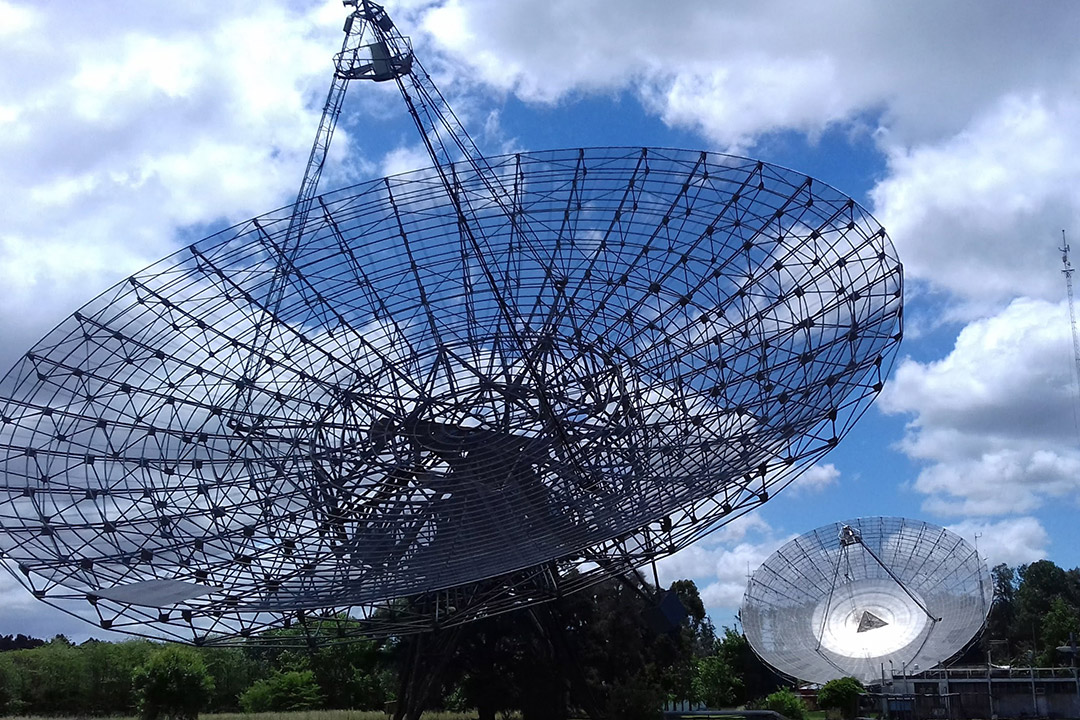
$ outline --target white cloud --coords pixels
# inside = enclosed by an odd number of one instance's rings
[[[0,5],[0,17],[27,17],[17,41],[0,44],[0,63],[6,70],[0,82],[0,195],[5,200],[4,228],[0,229],[0,282],[6,290],[0,304],[0,322],[6,341],[0,360],[9,366],[13,355],[89,298],[87,293],[105,287],[175,249],[186,226],[237,221],[288,203],[296,191],[321,109],[330,68],[328,51],[340,38],[340,9],[329,19],[319,8],[306,15],[256,1],[222,5],[201,1],[153,8],[134,6],[103,21],[101,8],[90,2],[72,5]],[[348,135],[340,132],[334,144],[334,159],[345,155]],[[330,182],[340,170],[337,161],[327,170]]]
[[[781,543],[768,542],[759,544],[741,543],[732,548],[713,554],[713,575],[700,591],[703,602],[707,608],[736,609],[740,607],[751,575]]]
[[[420,144],[412,146],[395,148],[388,153],[384,157],[380,166],[380,174],[385,177],[415,170],[431,167],[431,161],[426,151]]]
[[[38,20],[32,9],[7,2],[0,2],[0,37],[9,36],[16,36],[32,27]]]
[[[961,306],[953,311],[969,318],[1018,295],[1058,299],[1063,293],[1058,249],[1061,229],[1080,226],[1080,197],[1074,190],[1080,183],[1080,168],[1073,160],[1080,152],[1080,104],[1073,99],[1052,100],[1036,95],[1006,97],[987,115],[978,117],[958,135],[911,149],[889,145],[889,175],[873,191],[875,209],[897,246],[908,274],[950,294]]]
[[[962,330],[952,351],[940,361],[924,363],[905,358],[880,397],[881,408],[889,413],[914,414],[900,447],[909,457],[925,465],[914,484],[915,490],[929,496],[923,508],[937,514],[981,516],[1031,512],[1051,497],[1074,501],[1080,488],[1080,452],[1077,448],[1077,397],[1072,372],[1073,362],[1066,307],[1036,300],[1018,299],[997,316],[972,323]]]
[[[1038,10],[1002,2],[938,4],[925,1],[875,7],[845,0],[809,5],[767,2],[731,6],[699,0],[663,6],[643,0],[583,3],[563,0],[505,3],[494,0],[450,0],[426,11],[423,21],[426,32],[488,83],[532,101],[553,102],[575,92],[635,89],[669,122],[699,129],[725,147],[746,145],[763,132],[790,128],[813,134],[836,122],[853,123],[862,112],[882,113],[888,125],[911,142],[958,130],[972,114],[1002,94],[1033,84],[1067,89],[1078,52],[1066,27],[1075,26],[1080,9],[1067,4],[1041,3]],[[1029,51],[1038,42],[1041,53]]]
[[[820,493],[829,487],[834,486],[839,482],[840,472],[831,462],[823,465],[815,464],[799,476],[795,480],[787,490],[793,497]]]
[[[1061,228],[1080,226],[1079,170],[1071,160],[1080,153],[1080,108],[1074,89],[1080,77],[1080,48],[1065,28],[1080,26],[1080,5],[1043,2],[1035,8],[1003,2],[913,3],[869,6],[844,0],[809,5],[769,2],[730,6],[697,0],[664,6],[640,0],[618,2],[451,0],[420,11],[426,41],[458,61],[460,78],[478,79],[530,101],[553,103],[584,92],[632,92],[669,125],[692,129],[724,149],[744,152],[772,132],[794,130],[813,138],[832,126],[873,135],[888,161],[887,173],[873,193],[875,208],[899,248],[910,278],[950,294],[952,318],[968,320],[997,309],[1017,294],[1055,298],[1055,248]]]
[[[763,518],[759,512],[753,512],[741,516],[717,530],[710,538],[712,544],[729,544],[741,542],[749,535],[761,537],[770,537],[773,531],[772,526]]]
[[[748,578],[771,553],[794,536],[781,536],[756,512],[738,518],[714,533],[673,555],[658,561],[657,566],[662,585],[667,585],[676,579],[689,578],[695,580],[704,604],[714,622],[722,626],[737,612],[746,589]]]
[[[669,125],[696,129],[728,150],[743,151],[763,132],[791,128],[814,136],[830,125],[848,120],[855,110],[842,97],[842,87],[837,81],[836,59],[820,56],[793,64],[783,57],[748,58],[745,66],[678,73],[644,84],[641,89],[643,100]]]
[[[1035,561],[1047,557],[1048,534],[1039,521],[1033,517],[1015,517],[994,522],[983,520],[967,520],[950,525],[946,528],[977,545],[980,553],[991,567],[1001,563],[1014,566]]]

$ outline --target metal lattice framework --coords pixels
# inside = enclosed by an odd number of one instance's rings
[[[231,642],[269,628],[336,622],[340,634],[447,626],[543,600],[669,553],[759,504],[837,444],[881,388],[900,336],[903,273],[885,232],[854,200],[809,177],[761,162],[705,152],[634,148],[591,148],[483,158],[379,5],[363,0],[346,23],[346,39],[297,204],[209,237],[117,285],[59,325],[0,380],[0,549],[11,572],[41,599],[106,627],[200,642]],[[433,167],[318,196],[315,189],[348,79],[396,81],[432,157]]]
[[[802,680],[821,683],[851,675],[869,684],[879,684],[884,676],[929,669],[955,655],[976,636],[986,621],[993,598],[993,585],[987,565],[972,546],[953,532],[924,522],[894,517],[868,517],[820,527],[787,543],[767,559],[750,580],[741,611],[744,632],[757,654],[779,671]]]

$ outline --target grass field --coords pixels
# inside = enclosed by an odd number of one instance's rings
[[[381,711],[321,710],[283,713],[279,712],[244,714],[199,714],[199,720],[386,720],[387,714]],[[475,720],[476,713],[459,713],[428,711],[423,714],[424,720]],[[58,720],[60,719],[38,716],[10,716],[3,720]],[[139,720],[134,717],[111,717],[109,718],[93,718],[93,720]]]
[[[240,713],[200,714],[198,720],[385,720],[388,716],[382,711],[324,710],[289,712],[276,712],[245,714]],[[476,712],[468,713],[426,711],[423,715],[423,720],[475,720]],[[70,718],[60,718],[37,716],[10,716],[2,720],[73,720]],[[806,720],[826,720],[826,711],[812,711],[807,713]],[[114,716],[108,717],[87,718],[86,720],[139,720],[135,717]],[[515,713],[511,718],[519,717]]]
[[[207,714],[199,716],[200,720],[385,720],[388,716],[382,711],[323,710],[286,713],[221,714]],[[458,713],[427,711],[423,715],[424,720],[475,720],[476,713]]]
[[[388,716],[382,711],[320,710],[286,713],[279,712],[244,714],[240,713],[232,714],[200,714],[199,720],[385,720]],[[476,713],[467,713],[426,711],[423,715],[424,720],[475,720]],[[4,718],[4,720],[61,720],[56,718],[37,716],[13,716]],[[826,720],[826,711],[812,711],[807,713],[807,720]],[[134,717],[93,718],[92,720],[139,720]],[[518,717],[515,712],[512,718]],[[70,717],[63,720],[72,720]]]
[[[200,714],[199,720],[387,720],[387,714],[381,710],[311,710],[300,712],[256,712],[246,715],[241,712],[220,712],[220,714]],[[475,720],[476,716],[475,712],[438,712],[431,710],[423,713],[424,720]],[[40,716],[24,715],[5,718],[3,720],[59,720],[56,718],[48,718]],[[107,718],[93,718],[93,720],[137,720],[139,718],[114,716]]]

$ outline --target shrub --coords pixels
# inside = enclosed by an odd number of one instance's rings
[[[270,711],[272,702],[271,691],[269,681],[264,679],[255,682],[238,696],[238,703],[242,711],[246,713],[262,713]]]
[[[792,720],[805,720],[807,710],[805,704],[801,698],[789,689],[783,688],[765,697],[761,704],[762,708],[776,712]]]
[[[246,712],[250,713],[274,711],[281,712],[308,710],[320,707],[322,700],[320,689],[311,670],[277,673],[266,679],[258,681],[241,694],[239,701],[241,708]]]
[[[818,692],[818,706],[823,709],[837,709],[844,718],[854,718],[857,713],[857,703],[859,695],[863,693],[864,687],[860,681],[852,677],[845,677],[828,681]]]
[[[716,709],[735,706],[743,687],[742,680],[725,659],[719,655],[713,655],[696,660],[695,671],[692,683],[693,699],[704,703],[707,707]]]
[[[143,720],[194,720],[207,703],[213,690],[213,682],[201,658],[193,649],[177,646],[167,646],[151,655],[145,664],[137,667],[133,673],[132,684],[136,696],[138,710]]]
[[[613,683],[608,687],[607,716],[624,720],[661,720],[663,699],[658,688],[644,677],[645,673],[639,673],[626,681]]]

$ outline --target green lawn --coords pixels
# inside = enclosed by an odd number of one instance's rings
[[[282,713],[224,714],[200,714],[199,720],[386,720],[386,713],[378,711],[320,710],[322,711],[313,711]],[[428,711],[423,714],[424,720],[475,720],[475,713],[457,713]],[[59,719],[39,716],[13,716],[3,720],[57,720]],[[92,720],[139,720],[132,717],[112,717],[110,718],[95,718]]]

